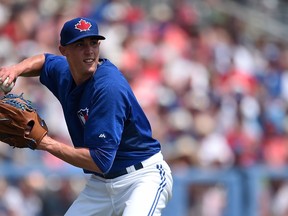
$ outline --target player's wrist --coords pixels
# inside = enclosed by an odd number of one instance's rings
[[[38,150],[43,150],[48,151],[49,149],[50,147],[51,149],[51,145],[53,145],[51,141],[52,140],[54,140],[46,134],[42,139],[38,146],[37,147]]]

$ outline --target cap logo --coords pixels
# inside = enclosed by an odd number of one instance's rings
[[[81,19],[75,26],[75,29],[79,30],[80,32],[85,31],[89,31],[92,25],[91,23],[85,20]]]

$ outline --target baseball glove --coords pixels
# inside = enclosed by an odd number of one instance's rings
[[[40,117],[36,111],[33,107],[31,101],[24,99],[23,94],[19,95],[13,94],[8,94],[0,98],[0,141],[1,141],[15,148],[29,148],[34,150],[41,141],[48,131],[48,129],[44,121]]]

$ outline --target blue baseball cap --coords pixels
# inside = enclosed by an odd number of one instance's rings
[[[79,17],[68,21],[64,24],[62,29],[60,33],[60,44],[63,46],[73,43],[80,39],[87,37],[95,37],[99,39],[100,40],[105,40],[105,37],[99,34],[97,23],[93,20],[88,18]]]

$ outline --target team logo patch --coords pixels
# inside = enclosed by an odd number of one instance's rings
[[[88,119],[88,115],[89,111],[88,108],[84,108],[86,109],[80,109],[77,113],[78,116],[82,124],[85,125],[85,124]]]
[[[91,23],[83,19],[82,19],[75,25],[75,29],[79,30],[80,32],[85,31],[89,31],[92,25]]]

